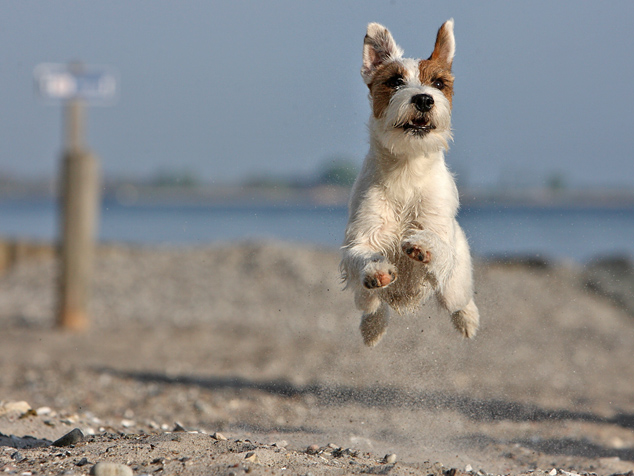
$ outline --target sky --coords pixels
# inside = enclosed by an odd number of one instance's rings
[[[431,2],[425,1],[277,1],[57,0],[53,1],[3,0],[0,22],[0,175],[43,178],[57,174],[63,138],[63,106],[42,101],[34,89],[33,71],[38,64],[80,60],[88,64],[108,65],[118,71],[120,92],[115,105],[88,108],[88,145],[99,157],[106,176],[143,179],[164,172],[190,173],[210,183],[236,182],[257,177],[293,177],[315,173],[335,159],[348,159],[360,164],[368,148],[366,123],[370,113],[366,88],[360,76],[362,45],[367,23],[375,21],[387,26],[408,57],[427,58],[432,51],[437,28],[448,18],[455,18],[456,49],[453,124],[455,138],[446,160],[463,184],[476,187],[539,185],[560,176],[569,187],[634,187],[634,1]]]

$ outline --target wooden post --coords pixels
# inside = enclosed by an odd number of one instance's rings
[[[60,267],[57,324],[61,328],[78,331],[86,329],[89,324],[88,309],[92,277],[95,231],[97,221],[99,201],[99,182],[98,159],[85,148],[83,143],[84,115],[84,105],[79,98],[68,100],[66,107],[66,143],[62,159],[61,186],[61,242],[59,246],[60,258]]]

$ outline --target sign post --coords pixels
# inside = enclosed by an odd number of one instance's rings
[[[40,93],[46,99],[65,101],[65,140],[61,163],[60,184],[60,218],[61,238],[58,248],[60,263],[56,324],[60,328],[76,331],[85,330],[89,325],[89,304],[94,257],[95,237],[100,199],[99,159],[84,145],[85,107],[86,102],[104,103],[113,98],[116,91],[115,75],[101,69],[89,68],[79,64],[68,65],[41,65],[36,68],[35,76]]]

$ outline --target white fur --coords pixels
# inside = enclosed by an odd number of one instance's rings
[[[455,218],[458,208],[458,194],[453,177],[446,167],[444,153],[451,138],[451,108],[448,100],[438,89],[420,83],[417,72],[418,60],[405,59],[388,30],[375,23],[369,25],[364,44],[362,75],[366,84],[371,84],[373,74],[380,65],[389,61],[399,61],[407,72],[404,85],[394,93],[386,111],[381,118],[370,117],[370,149],[352,191],[341,265],[342,275],[348,288],[354,290],[356,307],[363,312],[361,330],[365,344],[377,344],[387,329],[390,307],[399,312],[411,310],[434,294],[449,312],[456,328],[466,337],[474,337],[479,321],[478,309],[473,301],[473,290],[471,260],[467,240]],[[394,125],[404,123],[416,113],[410,99],[420,93],[431,95],[435,103],[429,114],[435,129],[422,136],[407,133]],[[452,37],[441,52],[450,62],[454,55],[453,20],[444,24],[449,26]],[[430,263],[416,261],[405,252],[414,248],[431,254]],[[367,284],[386,280],[388,276],[393,277],[388,284],[368,288]]]

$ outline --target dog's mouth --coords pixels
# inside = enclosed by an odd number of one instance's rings
[[[422,116],[411,119],[409,122],[395,126],[402,128],[405,132],[420,135],[430,132],[436,128],[430,121],[428,117]]]

